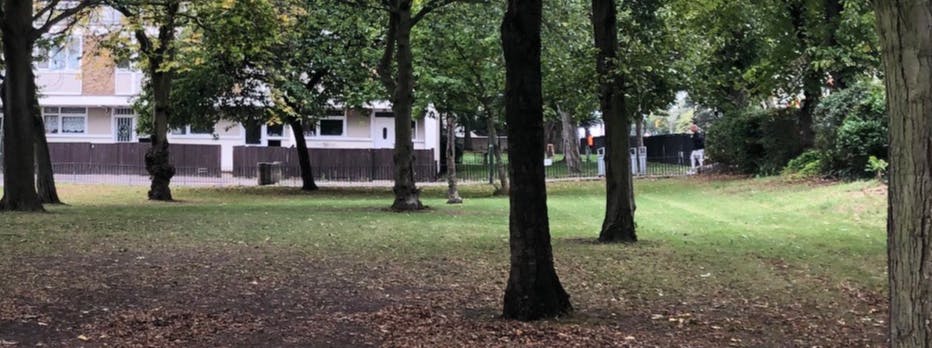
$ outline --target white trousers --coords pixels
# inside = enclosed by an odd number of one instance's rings
[[[702,167],[704,162],[704,149],[700,149],[696,150],[691,151],[691,159],[692,169],[696,170],[697,166],[697,162],[699,167]]]

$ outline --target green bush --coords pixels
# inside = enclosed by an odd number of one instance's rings
[[[826,174],[843,178],[858,178],[870,176],[864,169],[868,164],[869,157],[873,156],[881,160],[886,160],[888,151],[887,122],[884,91],[881,85],[874,83],[860,83],[852,87],[835,93],[823,99],[815,111],[814,122],[817,148],[823,155]]]
[[[816,150],[808,150],[789,162],[783,170],[781,175],[796,179],[809,178],[820,176],[823,171],[823,154]]]
[[[718,120],[708,130],[707,151],[710,159],[732,167],[742,173],[770,175],[779,173],[787,163],[801,153],[798,122],[794,110],[769,109],[765,110],[755,109]]]

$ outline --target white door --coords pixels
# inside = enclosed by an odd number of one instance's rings
[[[116,142],[133,142],[135,139],[135,132],[134,117],[115,117],[115,132]]]
[[[394,117],[379,117],[377,112],[377,116],[373,118],[373,123],[372,128],[373,148],[381,149],[388,148],[394,148],[395,139],[394,124],[395,120]]]

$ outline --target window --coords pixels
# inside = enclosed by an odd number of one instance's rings
[[[417,121],[413,120],[411,122],[411,129],[412,139],[417,139]]]
[[[47,134],[84,134],[86,131],[87,109],[80,107],[46,107],[42,109]]]
[[[319,121],[319,132],[321,136],[342,136],[344,133],[344,119],[323,119]]]
[[[82,40],[78,37],[71,37],[60,47],[53,47],[49,49],[40,49],[38,52],[36,62],[38,68],[57,71],[76,71],[80,70],[80,64],[82,53]]]
[[[281,123],[276,125],[267,125],[267,130],[266,132],[267,136],[272,137],[283,137],[284,135],[284,127]]]
[[[214,130],[214,126],[194,126],[187,125],[179,127],[173,128],[169,131],[171,135],[181,136],[186,135],[213,135]]]
[[[214,127],[212,126],[190,126],[190,134],[210,135],[214,133]]]

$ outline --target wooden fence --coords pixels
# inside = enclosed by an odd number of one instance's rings
[[[97,171],[104,167],[119,171],[123,174],[146,175],[145,166],[145,154],[152,144],[143,143],[94,144],[87,143],[49,143],[49,150],[53,164],[81,164],[74,166],[73,171],[82,171],[75,174],[96,174],[83,171]],[[221,147],[217,145],[170,144],[170,161],[179,171],[178,175],[183,175],[187,171],[220,175],[221,169]]]
[[[325,180],[357,181],[392,180],[394,167],[393,149],[309,149],[309,154],[315,178]],[[256,147],[240,146],[234,148],[233,154],[234,168],[234,176],[241,177],[255,177],[257,172],[257,164],[261,162],[281,162],[283,177],[300,177],[300,171],[297,150],[293,148],[269,147]],[[420,182],[437,181],[437,169],[432,150],[415,150],[415,180]]]

